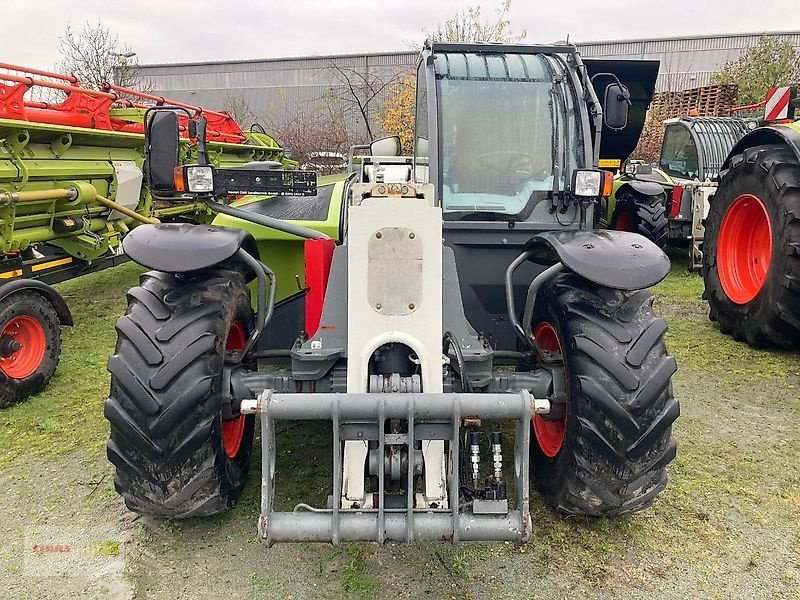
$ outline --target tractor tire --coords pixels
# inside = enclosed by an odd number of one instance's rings
[[[709,303],[711,321],[718,321],[721,331],[756,348],[775,347],[786,349],[800,349],[800,164],[790,148],[779,145],[765,145],[751,148],[732,158],[728,169],[721,173],[719,187],[712,200],[705,226],[703,273],[705,285],[704,297]]]
[[[61,346],[61,327],[57,313],[48,300],[36,292],[23,290],[14,293],[0,302],[0,376],[0,409],[38,393],[44,389],[56,371],[60,356]]]
[[[213,515],[233,507],[240,496],[248,471],[254,435],[254,416],[240,416],[236,419],[223,420],[227,396],[222,392],[224,351],[242,348],[255,324],[248,291],[241,273],[221,269],[189,277],[156,272],[142,274],[139,286],[128,291],[128,311],[116,324],[118,338],[115,354],[107,361],[111,377],[110,395],[105,404],[105,415],[112,426],[106,454],[116,468],[115,487],[130,510],[155,517],[182,518]]]
[[[610,228],[614,230],[635,232],[645,237],[654,243],[660,248],[664,248],[667,242],[669,230],[669,222],[663,197],[653,196],[645,196],[632,191],[625,191],[618,199],[612,216]]]
[[[676,444],[671,435],[672,424],[679,415],[679,405],[672,392],[671,377],[676,371],[676,360],[666,354],[663,337],[668,325],[652,313],[653,295],[648,291],[626,292],[600,287],[568,272],[556,277],[542,289],[533,332],[543,349],[562,354],[565,368],[566,407],[562,418],[551,421],[537,414],[532,423],[531,463],[532,478],[548,504],[565,513],[595,516],[617,516],[641,510],[649,506],[667,484],[666,465],[676,457]]]

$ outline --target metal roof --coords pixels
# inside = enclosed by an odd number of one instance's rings
[[[240,99],[262,120],[273,128],[297,118],[304,111],[312,111],[331,98],[346,92],[345,84],[336,74],[336,68],[385,77],[412,72],[419,56],[419,51],[395,51],[397,52],[269,58],[141,65],[139,69],[144,79],[150,83],[154,92],[176,100],[205,106],[211,109],[225,109],[232,98]],[[800,50],[800,31],[703,35],[646,39],[578,42],[577,46],[583,56],[589,58],[652,59],[662,62],[656,86],[657,91],[686,89],[710,84],[711,75],[729,61],[737,59],[745,48],[755,44],[763,35],[789,38]],[[354,131],[361,130],[360,117],[347,117],[349,128]],[[387,93],[386,89],[378,98],[374,107],[378,107]]]

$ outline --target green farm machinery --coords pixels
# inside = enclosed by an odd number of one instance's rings
[[[62,326],[73,325],[68,305],[50,285],[127,260],[121,250],[121,239],[136,225],[166,221],[209,222],[213,213],[202,202],[163,203],[142,183],[145,152],[144,120],[152,106],[172,105],[182,109],[180,142],[172,149],[181,164],[197,162],[197,133],[190,125],[190,117],[203,113],[209,130],[202,133],[210,163],[220,167],[267,164],[288,169],[296,168],[273,138],[260,131],[243,131],[231,116],[169,101],[159,97],[111,85],[99,90],[84,89],[75,77],[0,63],[0,407],[39,392],[54,374],[59,358]],[[47,103],[36,98],[57,95],[57,102]]]

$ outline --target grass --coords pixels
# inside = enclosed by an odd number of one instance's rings
[[[656,289],[656,311],[668,320],[667,345],[680,367],[672,382],[683,411],[673,430],[679,445],[678,457],[669,469],[670,485],[650,510],[619,519],[566,518],[545,506],[537,494],[531,495],[534,536],[524,546],[504,543],[386,545],[357,544],[336,548],[314,545],[285,545],[266,550],[257,544],[255,526],[260,504],[259,453],[255,453],[249,482],[236,509],[210,519],[170,522],[140,520],[128,527],[136,552],[128,552],[130,577],[141,597],[178,597],[193,589],[198,597],[331,598],[372,597],[545,597],[713,597],[798,598],[800,578],[800,354],[753,350],[722,335],[707,319],[700,276],[686,272],[686,262],[675,254],[671,273]],[[105,365],[115,343],[114,321],[125,309],[125,290],[136,283],[139,269],[131,264],[59,285],[73,311],[77,327],[65,330],[62,363],[46,392],[0,413],[0,474],[25,493],[23,501],[0,499],[0,508],[31,524],[58,517],[91,519],[97,513],[130,519],[107,480],[92,494],[92,481],[109,472],[103,449],[108,429],[101,411],[109,380]],[[298,427],[288,423],[278,443],[279,509],[288,510],[298,502],[323,503],[329,486],[330,433],[325,423]],[[0,574],[13,575],[18,566],[0,552]],[[57,475],[40,476],[34,465],[44,457]],[[91,498],[77,507],[64,507],[65,495]],[[60,495],[35,495],[52,486],[55,476],[64,492]]]
[[[61,359],[56,373],[50,384],[42,393],[0,413],[0,446],[5,450],[0,456],[0,465],[6,464],[23,454],[34,454],[47,456],[62,455],[81,449],[91,453],[100,452],[105,444],[107,425],[103,416],[102,403],[108,393],[109,378],[105,364],[113,350],[116,339],[114,324],[117,318],[124,313],[126,305],[125,290],[136,284],[141,268],[131,263],[117,268],[66,282],[56,287],[70,306],[76,327],[62,329],[63,341]]]
[[[343,551],[336,549],[332,552],[333,556],[341,555],[343,552],[346,557],[346,562],[339,575],[340,587],[342,594],[352,597],[372,597],[378,587],[377,582],[366,575],[367,564],[365,560],[365,550],[359,546],[355,545],[346,547]]]

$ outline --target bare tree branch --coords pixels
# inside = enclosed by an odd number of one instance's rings
[[[509,17],[512,1],[508,0],[502,0],[501,4],[495,11],[495,17],[491,20],[484,20],[481,16],[481,6],[477,4],[458,11],[453,17],[439,24],[434,31],[423,31],[431,40],[443,42],[519,42],[527,36],[527,29],[514,34],[510,29],[511,23]]]
[[[387,87],[395,83],[401,77],[401,73],[397,73],[386,76],[381,76],[372,71],[341,66],[332,60],[328,67],[344,89],[332,88],[332,92],[338,102],[345,106],[344,116],[351,112],[356,112],[367,133],[367,137],[371,140],[375,137],[373,115],[376,109],[373,105]]]
[[[124,87],[133,88],[143,91],[151,91],[152,85],[142,79],[138,66],[138,61],[130,47],[119,42],[118,37],[114,35],[98,20],[96,26],[86,22],[77,34],[68,23],[63,34],[58,40],[58,49],[62,58],[55,69],[76,76],[83,86],[99,89],[106,81]]]

